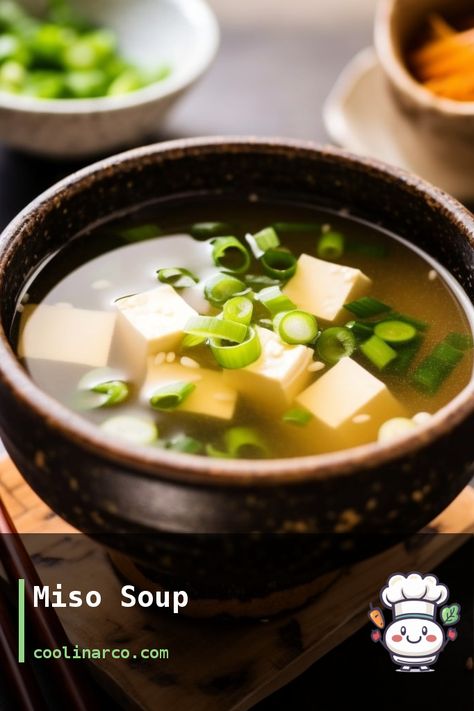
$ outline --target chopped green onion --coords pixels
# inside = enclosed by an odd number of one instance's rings
[[[291,311],[296,309],[296,305],[285,295],[282,292],[279,286],[266,287],[258,293],[258,300],[274,315],[282,311]]]
[[[284,281],[288,280],[296,273],[297,265],[297,260],[291,252],[283,250],[273,249],[268,249],[260,260],[263,270],[267,276]]]
[[[163,283],[168,284],[176,288],[185,288],[194,286],[195,284],[199,282],[199,278],[185,268],[164,268],[157,271],[157,278]]]
[[[317,254],[320,259],[329,260],[337,260],[341,258],[344,252],[345,239],[341,233],[337,232],[329,231],[322,236],[319,241],[317,247]]]
[[[284,422],[298,426],[304,426],[308,424],[311,420],[313,416],[309,411],[301,408],[295,408],[288,411],[283,415],[282,419]]]
[[[206,339],[215,337],[238,343],[242,343],[245,339],[247,335],[247,325],[235,321],[227,320],[215,317],[201,316],[192,317],[188,320],[183,329],[184,333],[201,338]]]
[[[378,258],[385,258],[389,255],[389,250],[387,246],[383,244],[367,243],[349,243],[346,248],[347,252],[350,252],[364,256]]]
[[[251,427],[234,427],[226,431],[224,437],[226,448],[231,457],[240,459],[243,458],[263,458],[269,455],[268,448],[265,442],[259,433]]]
[[[167,448],[177,452],[192,454],[199,454],[203,452],[204,448],[203,443],[196,439],[188,436],[184,434],[180,434],[171,440],[166,444]]]
[[[276,317],[277,323],[277,331],[282,341],[292,345],[301,344],[308,344],[314,341],[318,333],[318,325],[315,317],[307,312],[300,310],[292,310],[294,311],[284,312],[280,318],[278,313]]]
[[[250,299],[242,296],[238,296],[230,299],[224,304],[223,313],[224,319],[240,323],[246,326],[250,325],[253,313],[253,304]]]
[[[240,280],[230,275],[219,273],[206,282],[204,292],[207,299],[210,303],[216,306],[221,306],[230,298],[236,295],[243,295],[249,292],[250,289]]]
[[[106,433],[124,440],[132,444],[139,445],[146,445],[154,443],[158,439],[159,433],[154,421],[148,419],[125,415],[121,415],[107,419],[100,426]]]
[[[153,393],[150,399],[150,405],[155,409],[165,411],[174,410],[184,402],[195,389],[196,387],[195,383],[189,382],[175,382],[161,387]]]
[[[471,349],[474,345],[473,336],[466,334],[454,333],[450,333],[444,340],[444,342],[453,347],[459,350],[464,351]]]
[[[202,222],[193,224],[191,228],[191,235],[197,239],[206,239],[229,233],[232,230],[229,224],[221,222]]]
[[[387,320],[379,323],[374,327],[374,334],[386,342],[394,345],[405,344],[413,340],[417,335],[417,331],[415,327],[405,322],[396,320]]]
[[[373,336],[363,343],[359,348],[369,361],[380,370],[382,370],[388,366],[391,362],[397,358],[397,352],[383,340],[374,334]]]
[[[156,237],[161,234],[161,229],[157,225],[151,224],[147,224],[121,229],[119,232],[120,237],[129,242],[136,242],[145,241]]]
[[[412,377],[412,382],[415,387],[428,395],[434,395],[440,388],[464,356],[464,352],[454,347],[448,342],[449,336],[445,340],[438,344],[428,356],[419,364]]]
[[[243,278],[248,286],[252,288],[256,292],[268,287],[273,286],[280,286],[280,280],[271,278],[265,275],[255,274],[246,274]]]
[[[352,356],[357,347],[356,339],[352,331],[344,327],[331,327],[322,332],[317,342],[317,348],[319,356],[326,364],[335,364],[343,358]]]
[[[273,224],[273,228],[279,233],[301,233],[317,233],[320,229],[320,225],[316,223],[288,222],[278,222]]]
[[[247,249],[236,237],[230,236],[218,237],[212,241],[213,248],[212,251],[212,257],[215,265],[230,272],[239,273],[247,271],[250,265],[250,256]]]
[[[243,368],[255,362],[261,356],[261,344],[257,332],[253,327],[249,327],[246,340],[241,343],[236,345],[232,344],[224,345],[222,339],[211,339],[210,344],[211,350],[216,360],[222,368],[233,369]]]
[[[206,453],[208,457],[216,458],[221,459],[228,459],[232,458],[230,453],[220,450],[211,444],[206,444]]]
[[[270,249],[276,248],[280,245],[280,241],[274,227],[268,227],[255,234],[247,234],[245,238],[249,245],[255,257],[258,259],[266,252]]]
[[[356,321],[351,321],[347,323],[346,322],[345,327],[351,331],[356,337],[357,339],[367,340],[373,333],[373,328],[372,324],[367,324],[362,322]]]
[[[424,331],[428,329],[429,325],[425,322],[410,316],[400,313],[390,311],[381,321],[392,320],[401,321],[405,323],[409,324],[414,327],[418,331]]]
[[[103,395],[105,399],[100,403],[99,407],[110,407],[121,403],[125,401],[129,395],[129,387],[126,382],[118,380],[106,382],[97,385],[91,389],[91,392]]]
[[[397,347],[397,358],[390,363],[386,370],[387,373],[395,375],[403,375],[408,372],[423,343],[423,337],[417,336],[414,340],[400,347]]]
[[[389,306],[378,300],[371,297],[363,297],[355,301],[345,304],[344,308],[354,314],[359,318],[367,318],[381,314],[390,311],[390,306]]]

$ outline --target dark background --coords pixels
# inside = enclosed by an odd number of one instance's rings
[[[367,22],[354,23],[350,34],[334,26],[318,33],[315,29],[251,28],[224,28],[222,46],[217,62],[203,81],[173,112],[158,138],[165,139],[196,135],[233,134],[276,135],[327,141],[321,121],[321,106],[340,71],[354,53],[370,43],[372,30]],[[473,673],[466,668],[467,660],[473,656],[472,628],[474,539],[435,571],[441,580],[449,586],[455,599],[462,604],[463,617],[459,638],[441,657],[434,674],[414,675],[396,673],[385,650],[370,641],[370,624],[317,663],[297,680],[256,707],[255,711],[336,711],[360,707],[388,711],[417,709],[471,711],[474,707]],[[0,147],[0,229],[40,191],[81,165],[68,163],[53,163],[37,158],[25,156]],[[2,679],[0,670],[0,711],[13,711],[14,707],[2,695]],[[114,709],[112,702],[103,698],[103,708]],[[193,711],[187,709],[157,711]]]

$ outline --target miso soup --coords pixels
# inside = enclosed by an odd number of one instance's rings
[[[266,458],[289,457],[335,451],[378,440],[385,442],[421,427],[470,382],[473,368],[470,304],[457,283],[436,262],[389,233],[345,214],[310,207],[208,198],[156,204],[104,223],[79,236],[45,263],[27,285],[19,303],[14,335],[19,357],[39,387],[101,428],[104,434],[134,444],[220,458]]]

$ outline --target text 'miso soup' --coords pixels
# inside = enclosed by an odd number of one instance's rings
[[[220,458],[288,457],[335,451],[378,440],[385,442],[418,428],[467,385],[472,375],[472,332],[464,309],[445,278],[444,270],[391,235],[345,215],[306,207],[241,202],[229,203],[215,199],[204,207],[193,201],[162,204],[106,224],[78,237],[40,268],[23,293],[16,324],[18,354],[39,387],[101,427],[104,433],[131,443]]]

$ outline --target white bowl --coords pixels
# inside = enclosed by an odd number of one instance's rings
[[[122,54],[137,65],[153,68],[167,63],[172,69],[169,77],[139,90],[122,96],[85,99],[65,99],[45,100],[0,92],[0,141],[19,149],[53,157],[80,157],[108,151],[139,142],[143,138],[153,136],[169,108],[204,72],[213,60],[219,46],[219,30],[216,18],[204,0],[73,0],[72,4],[85,18],[116,31]],[[40,11],[45,3],[38,0],[23,3],[31,9]]]

